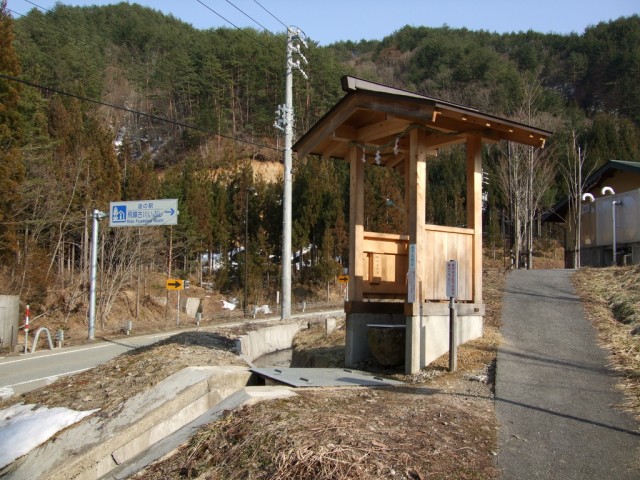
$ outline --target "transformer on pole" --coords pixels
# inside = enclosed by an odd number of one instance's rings
[[[307,46],[304,33],[296,27],[288,27],[287,32],[287,56],[286,65],[285,104],[278,107],[277,113],[278,117],[274,125],[277,128],[284,131],[285,138],[284,159],[283,217],[282,258],[282,297],[281,320],[289,319],[291,315],[291,242],[292,218],[292,151],[294,118],[293,107],[293,68],[297,69],[304,77],[308,78],[300,65],[300,59],[293,60],[294,54],[298,56],[307,64],[306,58],[300,51],[300,44]]]

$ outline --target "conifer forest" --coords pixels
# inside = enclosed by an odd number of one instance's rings
[[[112,228],[101,225],[99,270],[101,313],[107,320],[114,300],[138,278],[151,272],[211,285],[214,290],[232,296],[246,287],[251,304],[271,303],[280,285],[282,219],[283,133],[274,126],[277,106],[284,102],[286,35],[250,29],[225,28],[198,30],[175,18],[135,4],[83,7],[57,5],[51,10],[34,9],[18,17],[0,0],[0,264],[3,294],[19,295],[35,309],[57,308],[65,314],[87,308],[92,210],[109,211],[109,201],[178,198],[179,224],[172,227]],[[468,106],[555,132],[538,161],[524,165],[512,160],[508,144],[485,145],[483,153],[485,180],[484,245],[501,255],[513,248],[535,257],[537,245],[561,235],[541,222],[542,215],[571,191],[577,165],[587,174],[612,159],[640,162],[640,17],[633,16],[595,25],[578,34],[564,35],[529,32],[502,34],[462,29],[407,26],[380,40],[339,42],[324,47],[308,38],[306,78],[294,77],[295,138],[300,137],[342,97],[340,77],[349,75]],[[347,162],[310,157],[302,162],[294,156],[292,249],[295,253],[293,283],[301,289],[327,288],[348,264],[349,168]],[[444,225],[465,225],[465,151],[453,145],[428,162],[427,222]],[[405,183],[389,169],[366,169],[366,230],[393,233],[401,225]]]

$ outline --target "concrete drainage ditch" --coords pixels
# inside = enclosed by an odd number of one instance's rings
[[[0,477],[15,479],[30,479],[34,478],[92,480],[100,478],[115,479],[126,478],[185,443],[202,425],[215,421],[222,412],[248,403],[296,395],[289,386],[265,386],[259,378],[247,368],[227,366],[196,366],[186,368],[165,379],[153,388],[126,400],[117,416],[103,419],[99,412],[60,432],[51,439],[20,458],[0,471]],[[305,321],[265,328],[251,332],[239,339],[237,347],[239,354],[250,364],[254,359],[271,352],[290,348],[295,334],[309,323]]]

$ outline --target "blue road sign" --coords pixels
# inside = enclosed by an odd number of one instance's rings
[[[158,200],[144,200],[136,201],[110,202],[110,227],[131,227],[154,226],[177,225],[178,217],[177,199],[162,199]]]

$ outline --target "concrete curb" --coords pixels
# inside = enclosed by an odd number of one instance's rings
[[[217,421],[225,411],[233,410],[242,406],[254,404],[258,402],[290,397],[297,395],[289,387],[275,386],[256,386],[254,387],[246,387],[234,393],[192,422],[184,426],[169,436],[161,440],[128,462],[115,468],[103,478],[107,480],[124,480],[139,472],[156,461],[169,456],[180,447],[188,442],[191,437],[204,425]]]
[[[148,448],[154,443],[176,431],[214,407],[227,397],[245,387],[249,383],[252,373],[244,367],[221,366],[217,367],[189,367],[169,377],[151,389],[127,400],[117,415],[111,418],[102,418],[98,412],[79,423],[65,430],[51,440],[36,448],[1,471],[0,476],[13,479],[25,479],[42,478],[66,480],[71,479],[86,480],[99,478],[106,475],[120,463],[126,462]]]

